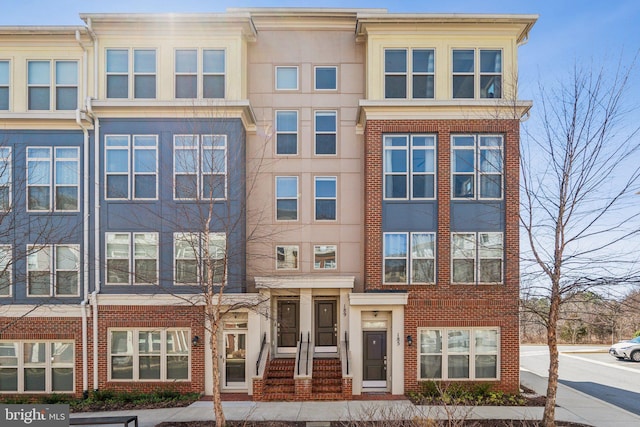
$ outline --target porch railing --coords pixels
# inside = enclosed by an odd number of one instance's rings
[[[311,345],[310,340],[310,332],[307,332],[306,348],[303,349],[305,343],[303,334],[301,331],[300,335],[300,339],[298,343],[298,349],[296,357],[297,363],[296,371],[297,375],[301,375],[301,363],[304,361],[305,366],[304,371],[304,375],[309,375],[309,355],[311,351],[310,348]],[[306,354],[302,354],[304,350]]]
[[[256,376],[260,375],[259,374],[260,366],[262,358],[266,344],[266,333],[264,333],[263,336],[261,344],[260,349],[259,355],[256,364]]]

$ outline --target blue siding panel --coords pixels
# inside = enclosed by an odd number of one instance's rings
[[[437,201],[383,201],[383,207],[382,226],[383,232],[404,231],[436,231],[437,225]]]
[[[459,232],[496,231],[494,232],[504,231],[505,227],[505,206],[504,201],[451,201],[451,232]]]

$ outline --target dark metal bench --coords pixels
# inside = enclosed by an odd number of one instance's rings
[[[69,419],[70,425],[84,425],[107,424],[121,424],[125,427],[128,427],[133,420],[135,427],[138,427],[138,417],[134,415],[127,415],[125,416],[113,416],[91,417],[85,417],[71,418]]]

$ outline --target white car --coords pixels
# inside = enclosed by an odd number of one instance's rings
[[[640,362],[640,335],[630,340],[621,341],[613,345],[609,350],[609,354],[614,357],[620,360],[625,359],[629,359],[635,362]]]

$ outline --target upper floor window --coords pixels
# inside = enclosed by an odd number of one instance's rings
[[[12,284],[13,280],[12,269],[13,261],[12,250],[12,246],[4,244],[5,245],[0,245],[0,296],[10,296],[12,293]]]
[[[478,233],[452,233],[452,283],[503,283],[503,265],[504,251],[503,234],[498,232],[482,232]]]
[[[204,233],[187,232],[185,233],[174,233],[174,240],[175,282],[178,284],[201,285],[206,285],[209,279],[209,265],[211,268],[211,274],[212,284],[219,284],[226,280],[226,237],[225,233],[216,232],[208,234],[208,246],[206,237]]]
[[[191,344],[190,331],[186,329],[159,329],[117,329],[109,330],[109,381],[175,381],[188,380],[190,369],[190,352]]]
[[[105,164],[106,184],[105,199],[157,199],[157,135],[134,135],[132,139],[133,143],[131,147],[131,138],[127,135],[106,135],[105,140]]]
[[[174,198],[182,200],[193,200],[197,199],[212,200],[222,200],[226,198],[227,190],[227,160],[226,135],[174,135]]]
[[[503,199],[503,135],[454,135],[452,139],[452,198],[473,199]]]
[[[337,111],[315,111],[315,155],[335,155],[337,152]]]
[[[53,110],[51,100],[55,99],[54,105],[56,110],[76,110],[78,102],[78,70],[76,61],[54,61],[53,80],[52,76],[51,61],[28,61],[28,106],[29,110]],[[55,84],[52,88],[51,82],[54,80]]]
[[[276,269],[281,270],[297,270],[299,266],[298,262],[299,258],[299,247],[296,245],[283,245],[279,246],[276,246]]]
[[[11,209],[12,197],[12,154],[11,147],[0,147],[0,211],[8,211]]]
[[[175,98],[225,98],[225,51],[220,49],[203,49],[201,52],[201,61],[198,60],[199,51],[196,49],[182,49],[176,50],[175,57]],[[200,72],[199,63],[203,66]]]
[[[74,341],[0,341],[0,362],[2,378],[0,385],[0,392],[37,393],[41,392],[52,393],[64,393],[73,392],[75,383],[74,370]]]
[[[158,276],[158,233],[106,233],[106,284],[156,284]]]
[[[337,269],[337,245],[314,245],[314,269],[319,270],[333,270]]]
[[[133,97],[137,99],[156,99],[156,73],[157,75],[156,52],[154,49],[133,49]],[[129,89],[130,83],[130,53],[129,49],[107,49],[106,54],[107,98],[122,98],[126,99],[130,97],[130,93]]]
[[[396,98],[403,99],[409,98],[408,93],[413,99],[428,98],[434,98],[434,71],[435,51],[432,49],[385,49],[385,98],[390,99]]]
[[[29,245],[27,249],[27,296],[79,296],[80,250],[80,245]]]
[[[502,98],[502,50],[481,49],[477,50],[473,49],[457,49],[453,51],[453,98]],[[478,59],[478,55],[480,67],[477,67]]]
[[[337,67],[333,66],[316,66],[315,69],[315,90],[337,90]]]
[[[499,372],[498,354],[500,339],[499,328],[458,329],[419,329],[419,335],[418,362],[420,367],[419,374],[420,379],[454,380],[459,379],[497,379]]]
[[[384,233],[384,283],[391,284],[400,284],[435,283],[435,233],[423,232],[414,232],[412,233],[401,232],[397,233]]]
[[[435,135],[384,135],[384,199],[435,199]]]
[[[298,177],[294,176],[280,176],[276,178],[276,220],[289,220],[294,221],[298,219]]]
[[[281,155],[297,155],[298,135],[298,111],[292,110],[294,111],[276,111],[276,154]]]
[[[298,66],[276,66],[276,90],[298,90]]]
[[[77,211],[79,207],[79,147],[27,147],[27,181],[28,211]]]
[[[315,177],[315,220],[336,220],[337,214],[337,177]]]
[[[9,110],[9,102],[10,62],[8,61],[0,61],[0,110]]]

